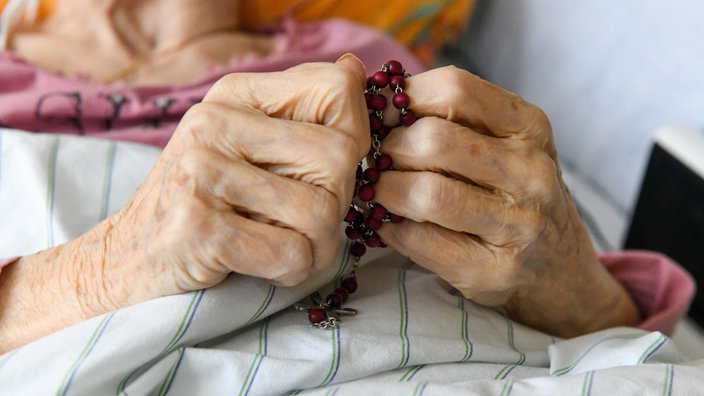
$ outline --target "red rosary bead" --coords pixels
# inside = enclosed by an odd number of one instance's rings
[[[372,231],[376,231],[380,228],[382,224],[382,220],[370,216],[365,219],[364,224],[367,229]]]
[[[391,169],[392,165],[392,160],[390,156],[386,154],[382,154],[377,158],[375,160],[375,166],[378,171],[385,171]]]
[[[340,307],[344,302],[340,294],[334,293],[327,294],[329,295],[326,298],[326,303],[333,307]]]
[[[393,105],[398,109],[402,109],[407,108],[410,104],[410,99],[408,95],[402,92],[398,93],[397,93],[393,96],[392,101]]]
[[[346,236],[351,240],[356,240],[360,239],[363,235],[363,231],[360,227],[356,227],[351,225],[346,227],[345,232]]]
[[[381,111],[385,109],[387,105],[387,99],[384,95],[374,94],[370,94],[367,103],[367,107],[372,110]]]
[[[383,123],[381,118],[378,117],[375,113],[371,113],[369,116],[370,122],[370,129],[373,131],[378,130],[383,127]]]
[[[405,71],[401,63],[395,60],[392,60],[387,63],[388,74],[392,76],[401,75],[403,75]]]
[[[412,125],[417,119],[417,117],[413,111],[411,110],[406,109],[405,113],[402,113],[400,117],[400,121],[402,125],[407,127]]]
[[[383,140],[387,137],[391,130],[390,128],[386,126],[382,126],[382,127],[375,131],[377,136],[378,140],[382,141]]]
[[[395,214],[391,213],[389,217],[391,223],[399,223],[403,221],[403,217]]]
[[[355,208],[351,207],[350,207],[344,219],[344,221],[348,223],[352,223],[359,219],[358,215],[362,215]]]
[[[388,211],[382,205],[378,204],[374,204],[374,206],[370,209],[369,213],[369,217],[381,220],[387,215]]]
[[[380,176],[379,171],[373,168],[367,168],[363,173],[363,177],[367,182],[371,184],[375,184],[378,180]]]
[[[324,310],[320,308],[313,308],[308,311],[308,318],[310,323],[318,324],[319,323],[323,322],[327,317],[327,316]]]
[[[389,86],[394,90],[401,89],[405,89],[406,85],[405,78],[399,75],[395,75],[390,78],[389,82]]]
[[[380,172],[392,169],[393,161],[389,155],[381,153],[381,142],[389,135],[392,127],[384,125],[383,112],[387,107],[389,99],[380,92],[388,86],[391,90],[393,106],[401,111],[399,125],[409,126],[415,122],[417,117],[414,112],[408,109],[411,103],[410,97],[405,93],[407,75],[401,63],[395,60],[391,60],[382,66],[382,70],[374,73],[367,80],[367,88],[364,93],[366,105],[369,110],[369,124],[372,141],[372,147],[368,159],[369,167],[363,170],[361,161],[357,168],[353,201],[344,218],[346,223],[345,234],[350,241],[349,254],[355,261],[351,275],[341,281],[338,287],[328,294],[323,301],[318,294],[313,300],[319,307],[312,307],[305,304],[296,304],[297,310],[307,310],[310,325],[320,328],[334,328],[341,322],[336,315],[357,314],[355,309],[341,307],[358,288],[357,279],[354,275],[360,259],[366,252],[366,248],[387,247],[376,231],[386,222],[401,222],[403,218],[387,211],[381,204],[374,203],[375,193],[374,185],[380,180]]]
[[[371,248],[375,248],[381,246],[382,241],[380,236],[374,232],[370,235],[365,236],[364,240],[366,245]]]
[[[348,290],[341,286],[337,288],[333,291],[333,292],[341,296],[343,301],[342,300],[343,303],[347,301],[349,297],[350,293]]]
[[[359,199],[365,202],[368,202],[374,199],[375,193],[374,189],[371,185],[366,185],[359,188],[358,195]]]
[[[350,293],[354,293],[357,289],[358,285],[356,278],[357,277],[352,276],[346,278],[342,280],[341,285],[344,288]]]
[[[374,86],[378,88],[383,88],[387,86],[390,78],[388,74],[382,71],[376,71],[370,78],[370,83]]]
[[[351,255],[355,257],[362,257],[366,252],[366,247],[363,243],[356,242],[351,245],[349,250]]]

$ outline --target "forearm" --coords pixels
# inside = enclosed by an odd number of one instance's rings
[[[103,300],[103,294],[98,290],[100,282],[96,282],[96,268],[100,267],[103,247],[99,233],[100,227],[71,242],[24,257],[4,268],[0,276],[0,353],[3,353],[73,324],[109,310],[113,303]]]

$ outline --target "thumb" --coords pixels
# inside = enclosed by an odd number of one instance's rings
[[[364,65],[358,57],[351,53],[346,53],[339,58],[335,63],[335,64],[346,68],[352,72],[359,80],[362,87],[366,86],[366,69]]]

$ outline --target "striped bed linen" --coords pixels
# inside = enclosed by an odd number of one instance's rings
[[[305,314],[290,307],[296,302],[306,302],[313,291],[329,292],[337,280],[349,273],[351,264],[343,242],[331,268],[292,288],[276,287],[258,279],[233,275],[215,288],[157,299],[90,319],[0,356],[0,395],[58,394],[63,395],[223,395],[317,394],[322,395],[396,394],[413,395],[493,394],[502,395],[555,394],[679,395],[700,392],[704,361],[686,361],[671,340],[660,333],[628,328],[612,329],[568,340],[558,339],[513,322],[496,310],[481,307],[459,296],[442,280],[392,251],[376,249],[366,256],[358,273],[360,288],[347,303],[361,312],[355,317],[344,318],[341,326],[331,330],[309,328]],[[0,129],[0,258],[21,254],[56,245],[81,234],[122,205],[147,173],[160,152],[156,149],[136,144],[70,136],[36,134]]]

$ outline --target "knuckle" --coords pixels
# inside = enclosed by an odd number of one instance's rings
[[[424,117],[417,120],[414,124],[413,139],[408,139],[408,143],[412,145],[412,152],[414,157],[429,158],[434,158],[446,152],[446,140],[443,132],[445,129],[446,125],[442,125],[442,121],[438,118],[432,117]],[[403,155],[402,152],[397,154]]]
[[[558,177],[559,179],[557,164],[547,155],[543,151],[532,157],[529,163],[530,175],[524,179],[526,180],[525,192],[531,196],[541,197],[548,197],[552,195],[558,185]]]
[[[323,189],[317,189],[317,196],[314,201],[316,204],[314,209],[309,211],[310,215],[309,223],[307,228],[315,230],[319,232],[329,232],[336,229],[340,220],[340,209],[337,200],[333,194]]]
[[[352,93],[357,94],[360,90],[359,82],[353,71],[348,68],[337,67],[333,66],[331,69],[331,75],[326,80],[330,87],[337,90],[342,89],[346,93]]]
[[[221,101],[229,97],[235,91],[235,87],[242,87],[246,86],[242,82],[242,76],[238,73],[231,73],[221,77],[213,84],[204,97],[203,102],[217,101]]]
[[[418,174],[408,197],[409,201],[409,209],[411,213],[416,213],[425,219],[433,213],[437,213],[445,208],[447,203],[451,200],[450,191],[446,183],[443,183],[440,175],[428,172],[424,172]]]
[[[357,164],[360,160],[358,153],[361,151],[359,142],[354,137],[344,133],[328,133],[328,135],[332,141],[330,143],[327,147],[334,147],[334,150],[326,150],[322,151],[329,159],[330,165],[334,167],[329,169],[349,170],[352,166],[356,169]]]
[[[211,166],[211,161],[209,156],[201,149],[195,148],[186,151],[179,156],[173,168],[171,176],[173,184],[184,187],[187,186],[194,187],[204,184],[210,184],[213,182],[212,178],[213,174],[217,168]]]
[[[281,243],[279,252],[282,252],[281,265],[276,273],[271,274],[271,278],[285,285],[294,285],[305,279],[310,272],[313,266],[313,258],[311,246],[309,240],[304,236],[295,232],[290,238],[284,239]]]
[[[199,103],[194,105],[187,111],[179,125],[177,132],[179,139],[183,139],[184,135],[188,138],[187,144],[192,145],[202,145],[211,143],[214,136],[227,129],[226,117],[224,117],[223,105],[212,103]]]
[[[448,119],[453,120],[458,119],[459,110],[453,107],[458,106],[465,105],[467,100],[467,95],[465,91],[466,81],[469,73],[454,66],[447,66],[440,69],[437,78],[437,84],[440,86],[443,93],[444,100],[450,105],[448,109]]]

